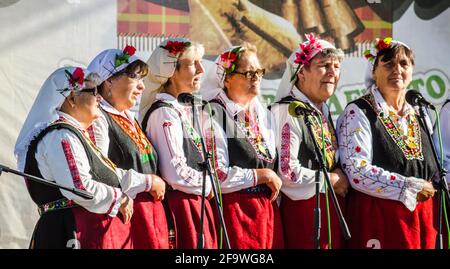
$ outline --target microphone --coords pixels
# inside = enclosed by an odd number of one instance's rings
[[[180,104],[191,105],[198,104],[206,105],[208,102],[204,100],[189,93],[182,93],[178,95],[177,100]]]
[[[314,109],[308,106],[304,103],[299,101],[294,101],[289,104],[288,111],[291,116],[295,117],[312,115],[316,115],[317,113]]]
[[[425,99],[421,93],[415,90],[408,90],[410,91],[406,92],[405,98],[407,102],[411,105],[416,106],[420,106],[429,107],[429,108],[434,110],[435,109],[434,105],[429,102]]]

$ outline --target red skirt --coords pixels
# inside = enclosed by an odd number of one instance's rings
[[[115,217],[111,217],[106,214],[98,214],[92,213],[81,207],[72,208],[72,212],[74,216],[75,224],[76,237],[78,241],[79,245],[82,249],[128,249],[132,248],[132,243],[130,231],[130,221],[128,224],[124,224],[120,213]]]
[[[285,242],[286,248],[293,249],[314,249],[314,242],[315,227],[314,220],[314,210],[316,206],[316,196],[306,200],[292,200],[283,194],[280,206],[281,214],[284,226]],[[331,233],[331,245],[333,249],[338,249],[343,247],[343,240],[339,219],[330,195],[329,196],[329,201]],[[320,249],[329,249],[328,234],[328,226],[325,194],[320,194],[321,221],[320,240]],[[345,200],[341,197],[337,195],[342,212],[345,213]]]
[[[146,193],[139,193],[134,200],[134,212],[131,221],[131,235],[134,249],[169,249],[168,232],[168,227],[164,209],[162,202],[159,201],[155,202],[153,197],[149,193],[145,192]]]
[[[430,249],[435,248],[436,237],[435,220],[433,205],[433,199],[418,203],[413,213],[405,207],[403,203],[394,200],[382,199],[367,195],[361,192],[353,190],[349,193],[349,197],[347,211],[347,219],[352,237],[348,243],[348,248],[371,248],[394,249]]]
[[[198,195],[189,194],[178,191],[170,191],[166,193],[166,197],[170,210],[173,214],[176,233],[176,248],[183,249],[197,249],[198,235],[200,226],[201,204],[202,197]],[[216,249],[218,245],[214,215],[209,200],[205,199],[205,212],[203,226],[204,249]]]
[[[283,234],[283,229],[279,209],[275,202],[271,203],[267,194],[257,193],[250,194],[250,193],[233,192],[222,196],[224,218],[230,241],[230,245],[232,249],[279,249],[284,247]]]

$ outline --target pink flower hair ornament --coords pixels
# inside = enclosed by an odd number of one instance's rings
[[[236,69],[236,62],[239,57],[239,54],[242,48],[243,47],[238,46],[227,52],[222,53],[220,56],[219,62],[216,64],[223,68],[225,74],[229,74],[233,73]]]
[[[308,33],[310,34],[305,34],[307,41],[304,42],[299,44],[299,47],[300,51],[296,52],[296,57],[293,64],[297,64],[297,66],[296,70],[292,76],[290,81],[294,81],[301,67],[306,66],[304,65],[309,65],[312,58],[319,53],[323,51],[323,46],[319,42],[320,38],[315,36],[314,33]]]

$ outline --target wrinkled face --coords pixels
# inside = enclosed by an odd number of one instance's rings
[[[80,91],[82,92],[75,93],[74,96],[75,109],[74,112],[75,115],[71,115],[79,121],[87,123],[92,122],[100,116],[99,104],[102,98],[99,94],[94,95],[94,92]]]
[[[236,67],[236,73],[231,73],[233,74],[227,76],[224,82],[224,84],[230,96],[234,96],[239,95],[246,96],[252,98],[259,95],[261,83],[262,75],[255,74],[249,78],[243,74],[249,71],[256,71],[262,68],[256,54],[254,53],[248,53],[241,56],[239,63]]]
[[[298,84],[297,85],[306,96],[314,103],[319,104],[326,102],[327,99],[333,95],[339,81],[340,75],[340,68],[341,64],[338,58],[332,57],[325,57],[320,54],[312,59],[308,71],[306,68],[302,68],[298,74]]]
[[[118,76],[108,79],[108,80],[111,85],[110,91],[111,93],[109,97],[107,91],[103,91],[104,98],[119,111],[122,111],[130,109],[136,104],[139,95],[141,95],[145,88],[143,81],[143,79],[139,73],[124,73]]]
[[[373,77],[375,81],[377,86],[382,94],[384,94],[390,91],[400,91],[405,90],[410,83],[412,79],[412,75],[413,67],[411,60],[405,55],[404,51],[400,51],[397,55],[387,62],[382,61],[385,56],[380,57],[378,64],[373,72]]]
[[[200,88],[200,81],[204,71],[201,58],[197,59],[189,59],[185,58],[178,61],[178,67],[175,71],[174,74],[171,78],[171,82],[178,94],[183,93],[192,93]]]

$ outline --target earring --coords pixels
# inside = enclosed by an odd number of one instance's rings
[[[111,90],[110,89],[107,93],[107,96],[110,97],[112,96]]]

